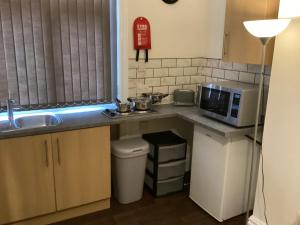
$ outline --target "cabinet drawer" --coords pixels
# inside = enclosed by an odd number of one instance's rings
[[[186,143],[182,143],[184,144],[173,145],[163,146],[159,146],[157,150],[155,148],[155,146],[151,144],[150,145],[150,154],[149,152],[150,158],[155,159],[156,156],[159,163],[164,163],[176,160],[185,159],[186,155]],[[155,152],[156,151],[157,151],[157,153]]]
[[[153,192],[155,196],[163,196],[172,193],[180,191],[183,189],[184,179],[184,177],[173,178],[171,179],[154,182],[156,181],[148,174],[146,174],[145,177],[145,183]]]
[[[159,180],[163,180],[181,176],[184,176],[185,170],[185,166],[186,160],[182,160],[168,163],[158,164],[157,169],[157,171],[155,171],[155,163],[150,159],[148,159],[147,164],[147,169],[155,178],[157,175],[157,179]]]

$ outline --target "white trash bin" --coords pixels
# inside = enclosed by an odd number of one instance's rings
[[[114,195],[115,197],[120,203],[125,204],[137,201],[141,199],[143,194],[143,190],[146,164],[147,156],[149,152],[149,145],[146,141],[141,138],[134,138],[132,139],[127,139],[115,141],[112,142],[112,175]]]

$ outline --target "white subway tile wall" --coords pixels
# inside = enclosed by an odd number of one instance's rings
[[[162,67],[164,68],[168,68],[177,67],[177,60],[175,59],[162,59]]]
[[[212,77],[220,78],[224,79],[225,75],[225,70],[221,69],[214,69],[213,68]]]
[[[162,58],[160,59],[149,59],[148,63],[143,62],[145,61],[136,62],[135,59],[129,59],[128,94],[131,97],[137,97],[146,92],[161,92],[169,95],[168,97],[163,99],[163,104],[167,104],[173,102],[173,94],[174,90],[182,88],[197,91],[197,86],[203,82],[220,81],[229,80],[257,84],[260,71],[260,65],[251,65],[226,62],[218,59],[196,58],[180,58],[176,59]],[[271,66],[266,66],[264,78],[265,85],[269,85],[271,70]]]
[[[192,64],[192,59],[188,58],[184,58],[186,59],[177,59],[177,67],[190,67]]]

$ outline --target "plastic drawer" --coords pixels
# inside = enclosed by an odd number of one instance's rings
[[[160,132],[145,134],[143,134],[143,139],[144,139],[149,142],[150,146],[150,152],[148,156],[150,158],[155,162],[158,163],[165,163],[178,160],[182,160],[186,158],[186,151],[187,141],[184,139],[175,134],[171,131],[162,131],[164,132]]]
[[[177,160],[184,159],[186,158],[186,143],[181,143],[183,144],[164,146],[159,146],[158,149],[156,150],[154,145],[150,144],[150,152],[149,154],[150,158],[155,160],[155,157],[157,157],[157,161],[160,163],[164,163]]]
[[[181,177],[164,180],[159,181],[155,181],[149,174],[146,174],[145,177],[145,183],[147,186],[147,187],[151,189],[154,195],[158,197],[173,193],[178,192],[183,190],[184,179],[185,178],[181,176]]]
[[[158,164],[157,167],[155,165],[155,163],[150,159],[148,159],[147,162],[147,171],[153,175],[157,180],[163,180],[170,179],[175,177],[184,176],[185,172],[185,168],[186,160],[182,160],[173,162],[167,163]],[[156,167],[157,168],[157,170],[155,169]]]

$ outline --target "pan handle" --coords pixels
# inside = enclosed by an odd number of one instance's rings
[[[121,101],[117,98],[115,98],[116,103],[119,103],[120,105]]]
[[[128,97],[127,100],[132,103],[135,101],[135,98],[131,97]]]

